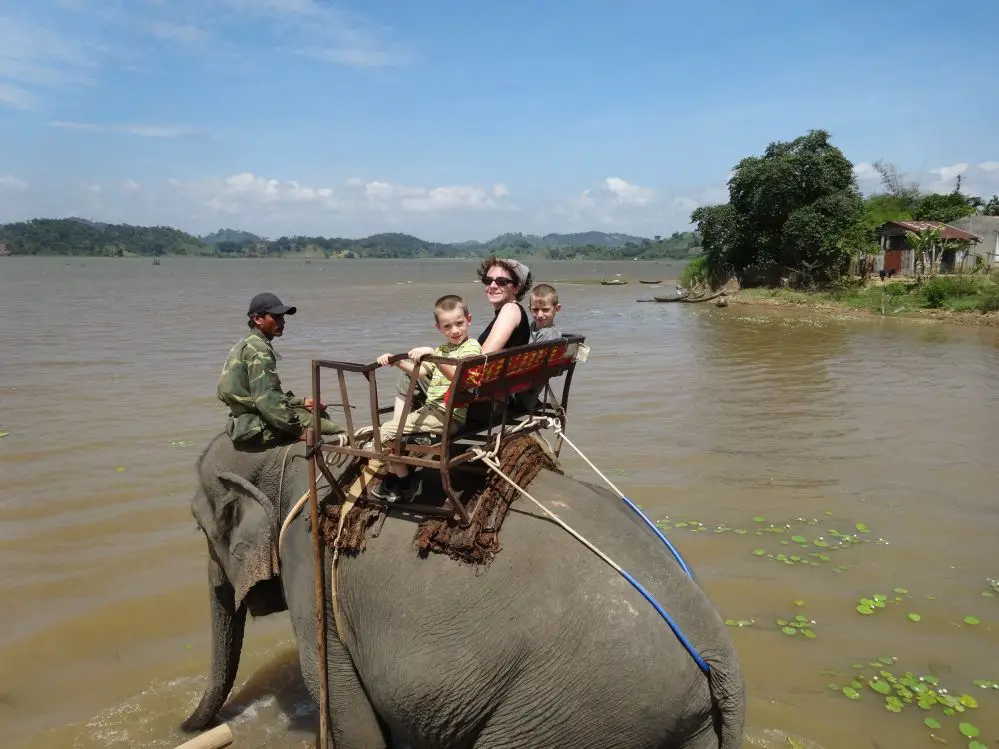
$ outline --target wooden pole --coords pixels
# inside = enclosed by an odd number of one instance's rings
[[[328,681],[326,651],[326,640],[323,554],[320,535],[317,491],[316,484],[317,479],[316,456],[313,452],[308,463],[311,524],[311,533],[314,556],[315,597],[316,615],[317,662],[319,677],[319,709],[320,719],[316,746],[320,749],[327,749],[329,744]],[[310,452],[316,445],[317,431],[313,426],[307,429],[306,443]],[[318,411],[319,396],[315,392],[317,384],[314,380],[314,409]]]
[[[220,749],[229,745],[233,739],[232,732],[227,724],[224,723],[208,731],[201,734],[177,747],[175,749]]]

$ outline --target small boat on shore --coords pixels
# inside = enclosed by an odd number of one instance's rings
[[[618,279],[612,279],[610,280],[602,280],[601,285],[615,286],[620,285],[624,285],[628,283],[628,280]]]
[[[640,278],[639,283],[643,284],[658,285],[662,283],[662,281],[660,280],[647,280],[641,279]]]

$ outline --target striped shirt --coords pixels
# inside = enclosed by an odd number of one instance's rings
[[[442,373],[432,362],[429,366],[431,370],[431,374],[427,391],[427,405],[443,410],[447,409],[443,400],[452,381]],[[481,346],[477,340],[469,338],[459,344],[444,344],[434,349],[433,355],[457,359],[482,354]],[[467,413],[467,407],[453,410],[452,418],[464,423]]]

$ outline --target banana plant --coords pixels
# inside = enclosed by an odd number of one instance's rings
[[[936,272],[937,250],[941,242],[940,227],[930,227],[917,232],[906,231],[909,246],[914,250],[916,259],[919,265],[919,271],[918,276],[925,274],[925,260],[926,254],[930,256],[931,275]]]

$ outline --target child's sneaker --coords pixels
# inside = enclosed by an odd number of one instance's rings
[[[422,480],[410,474],[403,478],[397,478],[396,490],[398,494],[404,501],[409,502],[413,500],[422,490]]]
[[[370,493],[373,497],[390,502],[397,502],[400,498],[399,486],[401,479],[393,473],[387,473],[378,484],[370,489]]]

